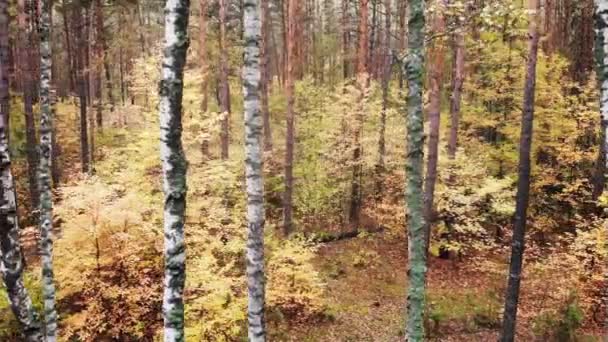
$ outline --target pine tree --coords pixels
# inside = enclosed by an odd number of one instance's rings
[[[283,214],[284,218],[283,223],[284,236],[289,235],[293,229],[293,185],[294,181],[293,176],[294,151],[295,129],[295,74],[296,46],[295,46],[297,11],[298,7],[296,3],[298,0],[287,0],[287,60],[286,62],[287,68],[285,85],[287,98],[287,111],[286,124],[287,128],[286,141],[285,168],[285,189],[283,205],[284,209]]]
[[[425,4],[424,0],[410,0],[409,4],[408,57],[405,71],[409,89],[407,100],[407,108],[408,112],[407,121],[407,156],[406,167],[407,181],[406,188],[408,243],[408,282],[409,286],[407,298],[407,324],[405,334],[405,341],[422,342],[424,338],[424,314],[425,306],[426,258],[425,223],[423,208],[423,198],[422,194],[423,186],[424,134],[422,94],[423,89],[424,47]]]
[[[519,152],[519,163],[515,213],[513,227],[512,247],[507,289],[505,299],[505,304],[501,342],[514,342],[515,334],[516,320],[525,243],[525,235],[530,186],[531,160],[530,156],[531,152],[536,84],[536,67],[539,44],[539,34],[537,26],[537,14],[540,8],[538,0],[528,0],[528,7],[531,12],[529,27],[529,53],[527,61],[524,94]]]
[[[182,114],[183,80],[184,69],[189,42],[188,34],[189,0],[168,0],[165,6],[165,32],[164,55],[162,63],[162,77],[160,87],[160,99],[161,159],[163,171],[163,187],[165,196],[164,221],[165,243],[165,281],[163,302],[164,338],[165,342],[180,342],[185,340],[184,333],[184,307],[183,296],[185,281],[185,253],[184,230],[187,186],[186,181],[187,164],[184,153],[182,142]]]

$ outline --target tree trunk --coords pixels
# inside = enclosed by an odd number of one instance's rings
[[[88,135],[87,104],[87,97],[85,71],[85,63],[86,43],[84,40],[83,33],[84,27],[82,17],[82,8],[79,6],[73,9],[74,24],[76,35],[75,34],[76,55],[77,85],[77,89],[79,98],[80,112],[80,144],[81,164],[82,172],[87,174],[90,170],[90,155]]]
[[[398,51],[400,54],[405,52],[408,33],[407,35],[407,28],[408,24],[407,19],[407,1],[400,1],[397,6],[398,10],[399,30]],[[403,89],[404,85],[404,73],[400,71],[399,76],[399,89]]]
[[[33,110],[34,90],[35,89],[33,76],[34,72],[33,54],[31,42],[30,20],[32,19],[29,4],[26,0],[18,0],[18,19],[20,48],[20,59],[22,67],[21,72],[24,107],[24,113],[26,133],[26,151],[28,167],[28,175],[29,193],[31,206],[34,210],[38,208],[38,203],[39,199],[37,183],[37,171],[38,161],[36,144],[36,130]]]
[[[189,42],[188,34],[189,0],[172,0],[165,3],[165,32],[164,55],[162,63],[162,76],[160,88],[160,111],[161,149],[160,154],[163,172],[163,187],[165,196],[164,217],[165,247],[165,273],[163,305],[164,331],[164,342],[181,342],[185,341],[184,330],[184,306],[183,295],[186,275],[185,266],[184,218],[186,206],[186,177],[187,165],[182,143],[182,116],[183,76]]]
[[[342,0],[342,48],[343,70],[343,79],[346,80],[350,77],[350,69],[349,65],[350,59],[349,44],[350,46],[350,33],[349,29],[350,27],[349,4],[349,0]]]
[[[199,60],[201,71],[201,109],[201,115],[206,115],[208,108],[208,72],[206,48],[207,36],[207,17],[208,7],[207,0],[200,0],[199,3],[200,10],[199,21]],[[208,132],[205,131],[203,140],[201,143],[201,151],[203,160],[210,158],[209,145]]]
[[[269,105],[269,88],[270,68],[269,64],[270,50],[269,40],[271,27],[271,19],[268,1],[270,0],[261,0],[261,18],[262,24],[261,55],[261,78],[260,82],[261,100],[261,107],[264,131],[264,151],[272,151],[273,147]]]
[[[265,216],[264,205],[263,152],[262,139],[263,127],[261,118],[260,89],[261,74],[264,67],[260,60],[260,55],[265,53],[260,51],[262,36],[263,25],[260,21],[260,13],[259,0],[244,0],[244,40],[245,44],[243,76],[243,86],[245,117],[245,157],[247,188],[247,209],[248,229],[246,253],[247,264],[246,268],[248,287],[248,334],[250,342],[264,342],[266,339],[264,307],[265,299],[264,253],[264,228]]]
[[[404,340],[412,342],[422,342],[424,338],[425,289],[427,262],[424,210],[422,191],[423,185],[424,133],[422,92],[423,88],[424,52],[425,0],[409,0],[408,41],[408,62],[405,70],[409,89],[407,97],[407,152],[406,171],[407,179],[406,190],[408,245],[408,270],[407,320]]]
[[[52,9],[48,0],[43,0],[40,21],[40,45],[41,67],[40,90],[41,110],[40,133],[40,157],[39,172],[40,210],[39,224],[40,234],[40,248],[42,275],[42,290],[43,296],[45,333],[47,342],[56,342],[57,314],[55,307],[55,287],[53,279],[53,239],[52,235],[53,219],[53,213],[51,168],[53,151],[53,118],[51,86],[52,74],[51,17]]]
[[[284,221],[283,225],[284,235],[288,236],[293,230],[292,215],[293,217],[293,173],[294,151],[295,129],[295,84],[294,86],[295,71],[294,67],[296,56],[296,44],[295,39],[296,31],[297,9],[296,0],[288,0],[287,31],[287,69],[285,85],[286,85],[287,109],[286,123],[287,127],[286,138],[285,171],[284,217]]]
[[[221,156],[222,160],[227,160],[229,157],[230,131],[230,116],[231,112],[230,103],[230,93],[228,81],[228,55],[226,33],[226,22],[227,0],[219,0],[220,7],[219,11],[220,29],[220,50],[219,85],[220,112],[222,113],[221,126]]]
[[[599,84],[600,94],[599,93],[600,103],[600,122],[601,126],[600,137],[601,138],[599,151],[594,180],[593,198],[596,199],[604,192],[608,159],[607,155],[608,151],[608,0],[597,0],[595,9],[596,13],[595,18],[596,42],[595,50],[597,79]]]
[[[114,112],[115,104],[115,100],[113,94],[113,87],[109,56],[109,51],[104,24],[103,8],[103,4],[102,0],[96,0],[95,6],[96,10],[97,42],[98,56],[103,63],[103,68],[105,72],[105,83],[107,91],[108,101],[110,108],[110,112]],[[99,115],[97,117],[97,128],[102,131],[103,128],[103,119],[101,111],[98,111]],[[100,68],[100,73],[98,77],[98,83],[101,83],[101,68]],[[98,93],[101,94],[101,86],[99,86]],[[98,105],[101,107],[101,101]],[[101,96],[98,98],[101,100]]]
[[[8,64],[9,60],[9,5],[7,1],[0,1],[0,8],[0,150],[0,252],[2,275],[7,292],[11,309],[22,329],[27,341],[43,341],[42,328],[36,311],[33,306],[32,301],[23,282],[24,260],[19,239],[19,230],[14,182],[11,170],[11,164],[7,126],[10,105]]]
[[[430,101],[428,114],[430,125],[429,132],[427,166],[424,191],[425,209],[425,221],[426,225],[425,229],[427,250],[430,241],[432,221],[434,206],[434,198],[437,176],[437,171],[439,139],[441,100],[443,78],[444,58],[444,49],[441,41],[436,38],[430,53]],[[435,0],[438,10],[434,12],[433,24],[433,34],[440,35],[445,32],[445,20],[444,13],[447,6],[447,0]]]
[[[461,97],[464,80],[465,64],[465,39],[464,26],[463,28],[458,29],[454,35],[454,56],[452,82],[452,89],[450,109],[450,119],[451,123],[450,130],[448,148],[448,155],[450,159],[455,159],[457,149],[458,131],[460,117]]]
[[[391,0],[385,0],[385,32],[383,40],[382,89],[382,104],[380,122],[380,127],[378,149],[378,163],[376,167],[376,195],[380,196],[382,192],[382,181],[385,168],[386,142],[385,143],[386,118],[388,107],[389,89],[392,67],[392,55],[390,50],[391,42]]]
[[[532,142],[536,76],[536,66],[539,43],[539,33],[537,27],[538,0],[528,0],[528,5],[531,12],[529,27],[529,55],[527,61],[520,140],[518,180],[516,200],[516,207],[514,219],[512,248],[507,290],[505,300],[505,305],[501,342],[514,342],[518,301],[525,243],[525,235],[528,205],[529,201],[530,179],[531,168],[530,155]]]
[[[354,144],[353,157],[353,167],[351,189],[351,197],[349,221],[353,226],[358,227],[359,222],[362,198],[361,190],[362,186],[362,166],[361,131],[363,127],[364,114],[369,81],[368,64],[368,57],[369,41],[368,30],[369,0],[361,0],[359,14],[359,38],[357,70],[357,84],[360,95],[357,106],[353,131]]]
[[[68,11],[68,7],[66,3],[66,0],[62,0],[62,9],[64,29],[65,33],[66,47],[68,59],[68,63],[67,63],[69,78],[70,91],[76,91],[76,87],[75,85],[76,81],[75,63],[73,55],[72,42],[70,38],[69,21]]]

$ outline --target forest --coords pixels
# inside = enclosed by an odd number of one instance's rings
[[[608,0],[0,0],[0,333],[0,342],[158,341],[265,342],[519,341],[594,342],[608,338]]]

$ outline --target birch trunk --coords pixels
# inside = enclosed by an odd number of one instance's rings
[[[260,92],[261,70],[264,66],[260,62],[262,39],[259,0],[244,0],[244,41],[245,45],[244,56],[243,79],[245,138],[245,165],[247,184],[247,205],[248,231],[246,253],[247,264],[246,268],[248,285],[248,334],[250,342],[262,342],[266,340],[264,313],[265,293],[264,262],[264,224],[265,220],[264,201],[263,166],[263,146],[262,142],[263,130],[263,120],[261,111]]]
[[[525,243],[525,234],[529,199],[531,164],[530,158],[532,141],[536,77],[536,66],[539,43],[539,34],[537,26],[537,17],[539,10],[538,0],[528,0],[528,7],[531,12],[529,27],[529,53],[527,61],[524,94],[519,153],[519,160],[518,179],[516,199],[516,207],[514,219],[511,259],[506,293],[502,332],[500,340],[504,342],[513,342],[515,337],[516,320],[523,260]]]
[[[0,8],[0,137],[0,256],[1,260],[0,270],[7,291],[11,309],[22,328],[26,341],[42,341],[43,337],[38,315],[33,306],[32,301],[23,282],[24,260],[19,239],[19,231],[14,184],[14,180],[12,175],[7,126],[7,121],[10,107],[8,63],[9,47],[9,24],[8,1],[0,1]]]
[[[52,144],[53,140],[53,117],[51,93],[52,67],[51,27],[50,23],[51,11],[50,0],[42,0],[42,8],[40,22],[40,47],[41,65],[40,91],[41,109],[40,132],[40,154],[38,178],[38,183],[40,195],[40,215],[39,219],[40,239],[40,248],[42,275],[42,289],[44,305],[44,321],[46,342],[56,342],[57,316],[55,305],[55,287],[53,279],[53,258],[52,221],[53,213],[51,168],[53,152]]]
[[[408,265],[407,324],[405,332],[405,341],[422,342],[424,338],[425,289],[427,265],[426,260],[425,222],[422,190],[423,186],[424,134],[422,94],[423,88],[424,52],[425,0],[410,0],[409,4],[408,39],[408,57],[405,71],[409,89],[407,97],[407,155],[406,168],[407,180],[406,189],[408,244]]]
[[[595,9],[596,13],[595,18],[596,42],[595,48],[596,70],[600,93],[600,116],[601,130],[600,134],[601,138],[598,160],[594,182],[594,186],[593,197],[597,199],[603,192],[605,188],[606,174],[608,159],[607,155],[608,153],[608,0],[595,0]]]
[[[189,5],[189,0],[167,0],[165,7],[165,37],[160,89],[160,153],[163,172],[163,186],[165,197],[164,215],[165,257],[164,293],[163,301],[164,342],[181,342],[185,340],[184,331],[184,307],[183,296],[185,280],[185,254],[184,231],[187,186],[186,185],[186,175],[187,165],[182,144],[182,108],[184,67],[189,43],[188,33]]]

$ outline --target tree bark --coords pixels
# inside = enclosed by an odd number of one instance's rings
[[[200,0],[199,3],[200,10],[199,19],[199,61],[201,69],[201,97],[202,95],[201,104],[201,115],[205,115],[208,109],[208,73],[206,43],[207,45],[207,17],[208,5],[207,0]],[[201,143],[201,151],[203,160],[210,158],[209,145],[208,132],[202,132],[206,135]]]
[[[30,3],[25,0],[18,0],[18,14],[20,62],[22,66],[21,73],[24,108],[24,113],[26,133],[26,151],[28,167],[28,179],[31,208],[38,208],[39,195],[37,185],[37,171],[38,160],[36,144],[36,129],[33,108],[35,86],[33,76],[34,72],[33,53],[33,47],[31,43],[31,31],[30,26],[32,18],[31,13]]]
[[[361,191],[362,185],[362,166],[361,131],[363,127],[365,104],[367,95],[369,80],[368,66],[369,32],[368,22],[369,8],[369,0],[361,0],[359,14],[359,32],[357,72],[357,84],[359,92],[359,100],[356,109],[353,137],[353,144],[354,148],[353,153],[353,167],[351,189],[351,197],[349,221],[353,226],[358,227],[360,216],[362,197]]]
[[[535,99],[536,71],[536,66],[539,43],[539,34],[537,26],[537,17],[539,9],[538,0],[528,0],[528,7],[531,12],[529,27],[529,55],[527,60],[521,128],[519,155],[518,181],[516,199],[516,207],[514,219],[512,248],[508,284],[506,293],[502,332],[500,340],[504,342],[513,342],[515,337],[516,320],[525,242],[525,235],[530,186],[531,163],[530,159],[533,131],[533,123]]]
[[[182,116],[183,76],[189,42],[188,34],[189,0],[171,0],[166,2],[165,9],[165,38],[160,89],[160,109],[161,149],[160,154],[163,172],[163,187],[165,196],[164,217],[165,247],[165,281],[163,302],[164,336],[164,342],[181,342],[185,341],[184,330],[184,306],[183,295],[186,275],[185,270],[185,255],[184,228],[187,190],[186,181],[187,162],[185,158],[182,142]]]
[[[0,254],[1,262],[0,269],[7,292],[11,309],[20,325],[27,341],[43,341],[42,329],[38,316],[28,292],[23,283],[24,259],[21,249],[19,238],[19,230],[14,182],[11,170],[7,125],[10,106],[8,65],[9,45],[9,14],[7,1],[0,1],[0,8],[0,137]]]
[[[266,338],[264,307],[265,301],[264,250],[264,224],[265,220],[264,201],[263,160],[263,145],[262,141],[263,131],[260,97],[260,84],[263,65],[260,59],[260,46],[263,47],[259,0],[244,0],[244,39],[245,45],[243,75],[243,85],[245,120],[245,165],[247,185],[247,207],[248,229],[246,253],[247,264],[246,268],[248,287],[248,334],[250,342],[264,342]]]
[[[424,131],[422,100],[424,60],[424,52],[425,0],[409,0],[408,41],[408,55],[405,73],[408,81],[407,106],[408,111],[407,122],[407,153],[406,170],[407,180],[406,189],[408,244],[408,270],[407,318],[405,333],[405,340],[412,342],[422,342],[424,337],[425,284],[426,280],[427,261],[424,210],[422,191],[423,187]]]
[[[293,224],[292,220],[293,212],[293,173],[294,151],[295,129],[295,84],[294,86],[295,71],[294,67],[296,56],[296,41],[295,43],[297,12],[298,7],[296,4],[297,0],[288,0],[287,31],[287,69],[285,85],[286,86],[287,108],[286,124],[287,128],[286,139],[285,170],[284,216],[283,229],[285,237],[293,232]]]
[[[62,0],[62,9],[64,29],[66,43],[66,47],[68,59],[67,67],[69,68],[69,79],[70,91],[76,91],[76,72],[75,61],[73,56],[72,41],[70,38],[68,7],[66,3],[66,0]]]
[[[272,151],[273,147],[269,105],[269,90],[270,68],[269,60],[270,54],[270,41],[269,41],[271,26],[271,19],[268,1],[270,0],[261,0],[261,28],[262,32],[261,45],[261,78],[260,82],[261,102],[261,107],[264,131],[264,151]]]
[[[82,8],[79,6],[72,10],[73,12],[73,21],[75,28],[76,61],[77,83],[80,111],[80,144],[81,164],[82,172],[87,174],[90,170],[90,155],[88,135],[87,102],[87,97],[85,71],[85,58],[84,56],[86,51],[83,33],[84,27],[82,17]]]
[[[382,192],[382,180],[385,168],[386,143],[385,139],[386,123],[386,119],[388,107],[389,89],[392,67],[392,56],[390,48],[391,44],[391,0],[385,0],[384,6],[385,8],[385,32],[383,40],[382,89],[382,104],[380,122],[378,150],[378,162],[376,168],[376,181],[377,187],[376,192],[377,196],[380,196]]]
[[[600,120],[600,125],[601,129],[600,134],[600,145],[594,180],[593,198],[596,199],[604,192],[608,159],[607,155],[608,151],[608,0],[596,0],[595,9],[595,20],[596,42],[595,51],[597,79],[599,84]]]
[[[40,239],[40,248],[42,275],[42,287],[44,311],[44,319],[46,342],[56,342],[57,320],[57,313],[55,307],[55,287],[53,277],[53,239],[52,235],[53,219],[53,212],[51,168],[53,151],[53,115],[51,93],[52,67],[51,21],[52,10],[49,0],[42,0],[42,8],[40,22],[40,47],[41,65],[40,90],[41,110],[40,133],[40,159],[38,181],[40,196],[40,215],[39,219]]]
[[[104,23],[103,4],[102,0],[96,0],[95,9],[96,7],[97,46],[99,57],[103,63],[103,67],[105,74],[105,83],[107,91],[108,101],[110,108],[110,112],[114,112],[115,105],[115,101],[113,93],[113,87],[110,64],[109,51]],[[103,128],[103,118],[100,111],[97,120],[97,128],[102,131]],[[99,75],[99,83],[101,83],[101,75]],[[101,95],[101,85],[98,91]]]
[[[230,117],[231,113],[230,102],[230,93],[228,81],[228,55],[226,33],[226,14],[227,0],[219,0],[220,7],[219,9],[220,31],[220,50],[219,83],[219,97],[220,101],[219,105],[222,116],[221,123],[221,156],[222,160],[227,160],[229,157],[230,131]]]
[[[427,166],[424,191],[425,213],[425,222],[426,246],[428,250],[430,240],[432,221],[434,206],[434,198],[437,176],[437,171],[440,123],[441,101],[444,61],[444,51],[442,42],[436,38],[430,51],[430,84],[430,101],[428,114],[430,126],[429,130],[428,149]],[[433,34],[440,35],[445,32],[445,20],[444,13],[447,6],[447,0],[435,0],[437,8],[433,15]]]
[[[450,122],[451,122],[448,147],[448,155],[450,159],[455,159],[457,148],[459,122],[460,120],[461,97],[464,80],[465,66],[465,44],[464,27],[457,29],[454,35],[454,57],[452,79],[452,89],[450,109]]]

